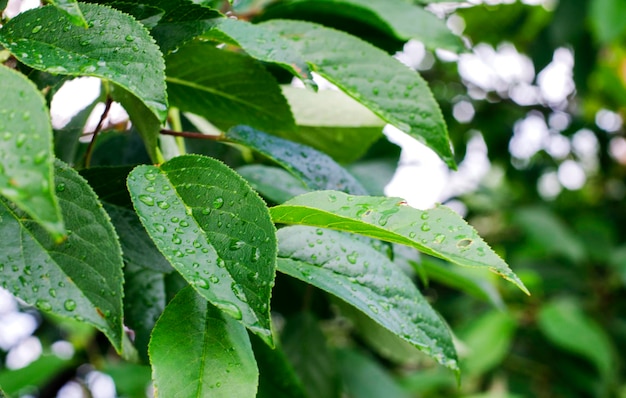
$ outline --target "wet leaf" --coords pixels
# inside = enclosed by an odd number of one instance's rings
[[[161,397],[231,397],[254,398],[256,394],[259,374],[246,329],[238,322],[229,317],[208,302],[193,289],[188,287],[179,292],[166,308],[163,314],[157,323],[151,338],[149,351],[153,372],[155,391]]]
[[[33,84],[22,74],[0,65],[0,79],[2,86],[0,93],[0,194],[15,203],[54,236],[59,241],[65,234],[60,208],[53,189],[53,168],[52,129],[44,98]]]
[[[227,139],[237,143],[245,145],[259,152],[275,161],[292,174],[298,178],[310,189],[328,189],[339,190],[355,194],[366,194],[365,190],[358,181],[330,157],[308,146],[273,136],[247,126],[238,126],[229,130],[226,134]]]
[[[456,168],[443,115],[426,82],[416,71],[410,69],[383,51],[351,35],[315,24],[301,21],[273,20],[261,24],[292,40],[304,58],[315,71],[375,113],[382,119],[433,149],[450,167]]]
[[[0,252],[0,269],[2,286],[21,299],[42,311],[77,320],[94,326],[103,332],[119,352],[122,344],[122,287],[123,283],[121,250],[114,230],[98,199],[85,180],[67,165],[57,162],[55,181],[56,191],[67,228],[67,238],[62,244],[55,244],[40,226],[6,202],[0,203],[0,233],[3,237],[3,248]]]
[[[279,245],[279,256],[278,267],[279,271],[306,282],[330,293],[357,308],[379,324],[435,359],[441,364],[453,370],[458,371],[456,355],[449,330],[409,278],[384,255],[372,248],[367,244],[356,241],[349,236],[339,232],[300,226],[281,228],[277,234]]]
[[[84,17],[76,0],[48,0],[49,3],[52,4],[67,15],[70,20],[74,25],[86,28],[88,27],[88,24]]]
[[[274,229],[265,204],[238,174],[217,160],[197,155],[188,155],[175,158],[159,166],[138,166],[128,176],[128,186],[134,206],[144,227],[160,251],[173,266],[201,295],[223,311],[238,320],[268,343],[272,344],[269,311],[270,294],[275,275],[276,245]]]
[[[95,4],[81,4],[81,10],[89,25],[88,29],[74,25],[67,14],[52,6],[33,9],[18,15],[7,23],[0,31],[0,42],[19,60],[32,68],[55,74],[78,76],[94,76],[112,81],[130,92],[142,102],[159,121],[163,122],[167,115],[167,102],[165,84],[164,64],[161,53],[146,29],[138,22],[129,16],[109,7]]]
[[[209,43],[193,43],[185,46],[167,58],[168,84],[168,93],[172,104],[182,110],[202,116],[212,123],[222,128],[226,128],[239,124],[249,125],[267,131],[292,131],[295,126],[289,106],[273,77],[256,61],[247,56],[219,49]]]
[[[308,225],[341,230],[414,247],[427,254],[444,259],[458,265],[473,267],[485,267],[515,284],[523,291],[529,293],[524,285],[508,266],[457,213],[441,204],[430,210],[420,210],[410,207],[401,198],[354,196],[334,191],[320,191],[302,195],[269,210],[275,223]]]

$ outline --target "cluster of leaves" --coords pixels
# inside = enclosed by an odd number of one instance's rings
[[[99,329],[126,363],[149,363],[154,387],[160,396],[297,397],[338,396],[343,389],[357,396],[373,372],[386,380],[366,393],[401,391],[364,349],[400,363],[420,351],[456,373],[460,369],[448,326],[428,303],[403,265],[418,266],[419,252],[444,260],[429,271],[447,274],[452,285],[471,285],[480,294],[489,296],[491,289],[480,284],[487,280],[465,277],[446,264],[490,269],[525,290],[523,283],[463,219],[443,205],[426,211],[409,207],[402,199],[379,196],[383,185],[369,176],[381,163],[356,162],[350,171],[344,166],[383,145],[382,126],[388,122],[431,148],[451,167],[456,167],[444,118],[425,80],[376,45],[376,37],[387,37],[386,44],[421,39],[428,47],[459,51],[463,45],[436,16],[404,0],[292,0],[259,9],[254,2],[243,2],[234,10],[242,19],[228,18],[214,6],[229,9],[228,3],[172,0],[124,2],[103,0],[84,3],[57,0],[4,21],[0,31],[3,64],[0,68],[0,228],[3,238],[0,265],[0,285],[24,302],[49,315],[49,321],[81,335],[85,330],[58,317]],[[52,130],[48,108],[55,93],[66,81],[80,75],[102,79],[102,94],[60,130]],[[336,337],[355,331],[363,336],[352,342],[330,344],[321,329],[340,314],[355,326],[341,328]],[[105,116],[114,101],[120,103],[129,115],[131,129],[103,129]],[[88,114],[100,102],[106,103],[102,118],[87,145],[81,139]],[[63,362],[45,355],[32,366],[61,370],[78,366],[81,356]],[[15,372],[3,372],[0,383],[9,394],[24,388]],[[316,93],[313,71],[335,84],[340,90]],[[95,340],[75,346],[89,355]],[[306,88],[283,86],[295,76]],[[28,383],[48,383],[43,376]]]

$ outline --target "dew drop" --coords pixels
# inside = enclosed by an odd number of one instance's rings
[[[245,241],[233,240],[230,242],[229,248],[230,250],[235,251],[240,249],[245,245]]]
[[[165,226],[161,224],[155,223],[153,225],[156,230],[161,233],[165,233],[167,231]]]
[[[425,224],[422,224],[421,229],[422,231],[426,232],[431,230],[431,228],[427,223],[423,223]]]
[[[168,202],[164,201],[158,201],[157,204],[158,207],[162,209],[167,209],[171,206],[170,205]]]
[[[23,146],[26,141],[27,137],[25,134],[19,134],[16,139],[16,146],[19,148]]]
[[[224,203],[224,199],[220,197],[218,197],[213,200],[213,208],[218,209],[222,207]]]
[[[49,289],[49,295],[54,298],[56,298],[57,294],[55,289],[54,288],[50,288],[52,289]]]
[[[68,311],[73,311],[75,310],[77,305],[75,301],[71,299],[69,299],[64,302],[64,308]]]
[[[154,202],[154,198],[148,195],[139,195],[138,198],[140,201],[149,206],[154,206],[155,200]]]
[[[209,289],[210,285],[208,281],[202,278],[198,278],[194,280],[194,284],[199,287],[203,289]]]
[[[218,307],[220,309],[232,317],[237,320],[241,320],[242,318],[242,314],[241,309],[232,303],[230,302],[218,300],[214,300],[212,303]]]
[[[216,276],[215,275],[211,275],[209,278],[210,282],[215,284],[218,283],[219,283],[220,279]]]
[[[147,171],[144,175],[145,178],[150,181],[154,181],[156,178],[156,174],[154,172],[150,171],[148,173]]]
[[[347,259],[349,263],[354,264],[356,264],[358,256],[358,253],[355,251],[348,255],[347,254]]]
[[[412,239],[416,237],[416,232],[412,231],[411,231],[408,236]]]
[[[434,239],[434,243],[439,244],[443,243],[445,239],[445,235],[441,234],[436,234]]]
[[[245,303],[247,302],[247,298],[244,293],[243,290],[237,283],[233,282],[231,285],[231,289],[237,298],[238,299],[243,302]]]
[[[65,191],[66,187],[65,183],[59,183],[58,185],[57,183],[56,190],[57,192],[61,192]]]
[[[131,35],[127,35],[125,38],[126,41],[129,42],[130,42],[134,41],[134,37]]]
[[[37,308],[43,311],[49,311],[52,309],[52,305],[46,300],[40,299],[38,299],[35,304]]]
[[[457,242],[456,246],[460,249],[463,250],[468,248],[473,244],[473,240],[471,239],[466,238]]]

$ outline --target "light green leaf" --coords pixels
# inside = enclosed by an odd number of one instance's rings
[[[171,103],[182,110],[202,116],[212,123],[224,129],[239,124],[244,124],[271,132],[276,131],[291,131],[296,127],[288,104],[273,77],[256,61],[247,56],[219,49],[209,43],[193,43],[185,46],[167,58],[168,88]]]
[[[457,213],[444,206],[440,205],[428,210],[420,210],[410,207],[401,198],[354,196],[334,191],[320,191],[302,195],[269,210],[275,223],[308,225],[336,229],[368,236],[386,241],[408,245],[426,253],[462,266],[477,267],[485,267],[507,279],[529,294],[524,285],[508,266]]]
[[[275,161],[293,175],[297,177],[310,189],[330,189],[339,190],[355,194],[366,194],[365,190],[358,181],[330,157],[308,146],[273,136],[246,126],[238,126],[229,130],[226,134],[228,140],[245,145],[261,153]]]
[[[179,292],[166,308],[156,325],[151,338],[149,350],[153,373],[155,392],[161,397],[195,397],[254,398],[256,394],[259,374],[248,336],[243,326],[209,303],[193,289],[188,287]]]
[[[444,119],[440,109],[424,79],[415,71],[410,69],[381,50],[351,35],[308,22],[280,20],[272,20],[261,25],[272,29],[284,36],[292,39],[304,58],[315,71],[336,85],[343,91],[367,107],[381,118],[433,149],[450,167],[456,168]]]
[[[270,328],[269,301],[275,276],[276,244],[274,229],[265,204],[238,174],[217,160],[197,155],[189,155],[175,158],[159,166],[138,166],[128,176],[128,186],[133,203],[142,223],[159,250],[182,276],[205,298],[222,310],[241,322],[269,344],[273,344]]]
[[[344,93],[334,90],[323,90],[316,93],[310,91],[289,86],[282,86],[282,91],[289,103],[297,125],[296,132],[288,134],[277,134],[284,138],[306,144],[327,154],[340,163],[350,163],[361,157],[374,142],[382,136],[382,130],[385,124],[382,120],[368,109]]]
[[[338,232],[307,227],[298,226],[282,228],[278,231],[279,251],[278,270],[313,285],[334,295],[357,308],[379,324],[435,359],[443,365],[453,370],[458,370],[456,355],[449,330],[418,290],[411,280],[384,255],[364,243],[356,241],[352,237]]]
[[[210,38],[223,39],[225,34],[227,42],[233,42],[242,48],[252,57],[263,62],[273,63],[283,68],[295,76],[299,78],[307,85],[313,88],[317,87],[312,77],[308,66],[293,46],[292,42],[270,30],[265,29],[261,26],[252,24],[243,20],[237,20],[229,18],[223,18],[216,22],[216,27],[209,31],[206,36]]]
[[[257,164],[241,166],[235,171],[245,178],[252,187],[264,197],[276,203],[282,203],[296,196],[310,191],[301,181],[281,168]]]
[[[300,313],[288,319],[281,337],[285,354],[293,366],[295,372],[299,377],[309,398],[317,397],[332,398],[339,398],[339,383],[336,362],[327,344],[326,339],[319,326],[317,319],[311,313]]]
[[[595,0],[589,4],[590,19],[592,30],[596,40],[602,44],[606,44],[616,39],[623,38],[626,31],[626,21],[622,17],[626,12],[626,4],[621,0]]]
[[[574,301],[564,299],[547,302],[540,310],[538,318],[538,325],[540,329],[552,343],[566,350],[584,357],[595,365],[600,375],[604,378],[608,378],[615,366],[612,346],[608,335],[596,321],[586,315]]]
[[[52,4],[67,15],[70,20],[74,25],[86,28],[88,27],[88,24],[84,17],[76,0],[48,0],[48,2]]]
[[[0,397],[5,397],[10,395],[3,395],[2,391],[13,396],[23,396],[16,394],[28,387],[37,387],[41,388],[58,374],[64,370],[76,365],[74,360],[63,359],[54,354],[44,354],[36,360],[25,367],[13,370],[9,370],[5,368],[0,372]]]
[[[22,74],[0,65],[0,79],[2,86],[0,93],[0,194],[12,201],[39,223],[59,241],[66,234],[58,202],[53,190],[53,174],[52,129],[44,98],[33,84]]]
[[[464,48],[462,40],[448,29],[445,22],[423,8],[415,5],[411,1],[401,0],[293,0],[280,3],[275,7],[269,9],[270,16],[274,18],[281,15],[286,11],[290,14],[312,12],[325,14],[328,19],[338,16],[358,21],[368,25],[375,29],[388,33],[398,39],[403,40],[415,39],[421,41],[430,49],[440,48],[456,52],[461,52]]]
[[[165,121],[167,114],[167,103],[165,83],[164,65],[162,54],[145,28],[133,18],[114,9],[96,4],[81,4],[81,10],[89,25],[88,29],[73,25],[68,15],[52,6],[33,9],[18,15],[7,23],[0,31],[0,43],[10,50],[15,57],[25,64],[35,69],[57,74],[77,76],[94,76],[112,81],[130,92],[140,100],[160,122]]]
[[[121,350],[123,332],[122,327],[122,257],[117,237],[107,215],[102,208],[95,194],[84,179],[66,165],[57,162],[55,185],[62,213],[65,219],[68,237],[62,244],[55,244],[39,226],[12,206],[4,202],[0,203],[0,233],[3,238],[3,248],[0,252],[1,276],[2,286],[21,299],[43,311],[78,320],[96,327],[107,336],[117,350]]]

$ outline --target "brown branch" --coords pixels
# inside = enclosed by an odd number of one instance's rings
[[[224,139],[224,134],[214,135],[210,135],[194,132],[183,132],[175,131],[167,129],[161,129],[160,132],[161,134],[187,138],[197,139],[201,139],[219,141]]]
[[[111,98],[107,98],[105,104],[105,108],[95,129],[92,134],[92,138],[86,151],[85,156],[85,168],[88,168],[90,164],[95,144],[96,139],[98,134],[101,130],[103,126],[105,120],[111,108],[113,101]]]

